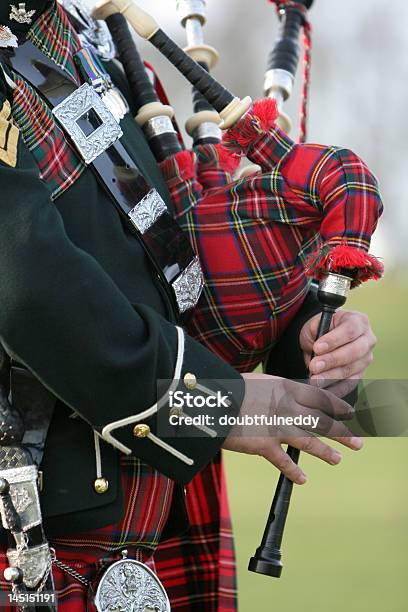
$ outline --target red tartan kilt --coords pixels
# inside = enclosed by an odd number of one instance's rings
[[[224,475],[220,454],[187,486],[187,506],[190,522],[190,530],[182,536],[161,543],[152,557],[152,551],[142,554],[142,561],[155,571],[163,583],[170,598],[172,609],[181,612],[234,612],[236,608],[236,587],[234,551]],[[90,541],[96,536],[95,532],[72,535],[72,548],[53,543],[58,561],[64,562],[93,584],[94,591],[102,571],[111,563],[121,558],[120,550],[114,553],[109,553],[97,548],[81,547],[81,540]],[[58,599],[58,612],[95,612],[92,592],[73,577],[54,565],[53,573]],[[0,555],[0,577],[7,565],[4,548]],[[120,549],[127,548],[129,557],[136,558],[136,548],[124,543]],[[9,585],[1,578],[1,590],[9,592]],[[5,606],[6,612],[15,612],[16,607]],[[107,536],[108,528],[104,528],[103,537]]]

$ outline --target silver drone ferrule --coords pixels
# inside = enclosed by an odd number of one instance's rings
[[[188,46],[195,46],[204,44],[204,38],[202,22],[196,17],[189,17],[185,23],[186,37]]]
[[[194,143],[208,138],[214,138],[221,142],[222,135],[222,131],[216,123],[210,122],[204,122],[195,129],[193,133],[193,137]]]
[[[288,99],[292,92],[294,83],[294,78],[288,71],[280,69],[275,69],[269,70],[265,73],[264,91],[265,96],[272,98],[274,98],[277,102],[279,110],[284,102]]]
[[[156,136],[167,133],[176,133],[176,131],[170,118],[170,117],[162,115],[164,116],[157,116],[150,119],[143,125],[143,130],[147,139],[149,140]]]
[[[319,291],[346,298],[351,287],[351,279],[348,277],[340,274],[328,272],[319,283]]]
[[[177,0],[177,11],[179,15],[183,27],[185,27],[187,20],[191,19],[195,19],[199,21],[202,27],[206,21],[206,0]]]

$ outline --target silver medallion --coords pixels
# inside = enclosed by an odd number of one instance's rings
[[[0,47],[4,48],[13,47],[18,47],[18,40],[16,36],[12,32],[9,27],[0,24]]]
[[[91,85],[84,84],[53,109],[53,113],[63,128],[70,136],[78,151],[81,155],[85,163],[89,164],[108,148],[122,136],[122,131],[117,121]],[[93,112],[98,117],[99,125],[87,136],[80,126],[79,121]]]
[[[31,10],[27,11],[25,7],[25,3],[19,3],[18,8],[12,4],[10,6],[11,11],[9,17],[10,20],[14,20],[21,24],[31,24],[33,20],[33,17],[36,11],[37,10]]]
[[[157,576],[144,564],[132,559],[123,559],[112,564],[103,575],[98,586],[95,599],[95,606],[99,612],[171,612],[170,603],[166,591]]]

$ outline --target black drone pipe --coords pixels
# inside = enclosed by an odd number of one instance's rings
[[[164,105],[159,101],[157,94],[144,65],[130,31],[125,17],[119,13],[115,13],[106,18],[106,22],[116,46],[119,60],[123,66],[130,85],[133,98],[138,112],[135,118],[143,130],[156,159],[160,161],[181,151],[182,147],[172,122],[173,110],[170,106]]]

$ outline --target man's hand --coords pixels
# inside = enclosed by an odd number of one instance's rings
[[[373,350],[376,344],[377,340],[370,326],[369,319],[365,314],[353,311],[339,310],[333,316],[332,330],[315,342],[321,314],[312,317],[303,327],[300,336],[300,344],[304,354],[305,362],[310,371],[312,381],[318,382],[319,386],[329,386],[333,381],[344,380],[357,380],[363,377],[364,372],[373,359]],[[316,356],[311,360],[313,351]]]
[[[240,413],[241,417],[260,415],[310,416],[319,417],[319,428],[293,426],[280,430],[272,427],[258,426],[252,429],[248,427],[233,429],[223,445],[225,449],[248,454],[260,455],[269,461],[291,480],[298,484],[306,483],[307,477],[299,466],[294,463],[282,448],[281,444],[288,444],[319,458],[332,465],[338,464],[342,458],[341,454],[313,434],[320,434],[338,442],[351,449],[358,450],[363,446],[362,438],[353,436],[341,419],[352,418],[353,411],[349,404],[324,389],[277,377],[253,373],[242,374],[246,384],[246,391]]]

